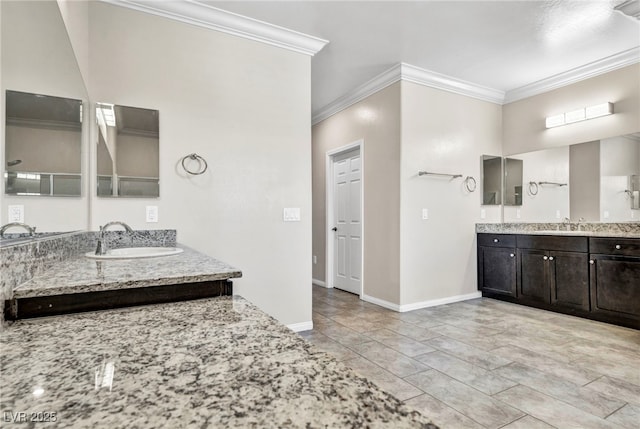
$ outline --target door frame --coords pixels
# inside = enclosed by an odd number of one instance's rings
[[[337,156],[355,149],[359,149],[361,165],[361,178],[360,182],[361,198],[360,216],[361,222],[361,280],[359,297],[362,299],[364,292],[364,225],[365,221],[364,214],[364,203],[365,199],[364,186],[364,139],[360,139],[346,145],[327,151],[325,165],[326,163],[326,190],[325,194],[326,198],[325,203],[326,210],[325,217],[326,221],[325,228],[325,236],[326,244],[325,259],[326,265],[325,269],[326,287],[333,288],[334,260],[334,236],[330,226],[334,224],[334,195],[333,182],[334,164],[333,160]]]

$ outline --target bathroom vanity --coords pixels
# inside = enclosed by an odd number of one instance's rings
[[[93,232],[83,232],[41,239],[0,249],[3,262],[4,314],[6,320],[11,320],[158,303],[180,301],[227,295],[232,295],[231,279],[241,277],[241,271],[227,264],[184,246],[177,246],[175,230],[153,230],[130,233],[123,231],[110,231],[100,234]],[[180,252],[166,256],[136,258],[132,256],[120,259],[93,255],[101,239],[113,250],[149,250],[172,249]]]
[[[640,236],[633,232],[542,230],[520,229],[493,225],[490,231],[477,232],[478,266],[478,287],[483,296],[640,329]]]

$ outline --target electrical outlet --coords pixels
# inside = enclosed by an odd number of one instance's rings
[[[146,206],[146,222],[149,223],[157,223],[158,221],[158,206]]]
[[[521,211],[520,209],[516,209],[516,218],[519,219],[521,218]]]
[[[24,223],[24,205],[9,205],[8,208],[8,223],[17,222]]]
[[[603,218],[606,219],[608,219],[610,216],[610,212],[606,210],[605,210],[603,214]]]
[[[482,219],[486,219],[486,209],[481,209],[480,212],[480,218]]]
[[[429,213],[428,209],[424,208],[422,210],[422,219],[424,220],[428,220],[429,218]]]
[[[283,220],[286,222],[296,222],[301,220],[300,209],[301,208],[284,208],[283,213]]]
[[[556,210],[556,216],[555,214],[556,219],[560,219],[561,218],[561,214],[560,210]]]

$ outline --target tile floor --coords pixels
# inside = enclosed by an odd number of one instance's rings
[[[357,296],[338,290],[313,286],[313,330],[301,333],[303,337],[408,404],[421,411],[443,429],[482,428],[528,429],[545,428],[640,428],[640,331],[558,314],[485,298],[399,313],[359,300]]]

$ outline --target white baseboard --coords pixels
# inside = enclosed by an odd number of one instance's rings
[[[361,297],[362,300],[375,304],[388,309],[398,312],[400,311],[400,306],[397,304],[377,298],[363,294]]]
[[[313,329],[313,324],[312,320],[307,322],[297,323],[295,324],[287,325],[288,328],[295,332],[299,332],[311,330]]]
[[[441,305],[473,299],[480,298],[482,295],[480,291],[479,291],[468,294],[448,297],[432,300],[425,301],[414,303],[402,305],[401,304],[399,312],[404,312],[430,307]]]
[[[312,279],[312,284],[323,287],[328,287],[325,282],[317,279]]]
[[[363,300],[380,306],[397,312],[406,312],[419,309],[468,300],[482,297],[482,293],[478,291],[470,294],[460,295],[438,299],[414,303],[401,305],[363,294],[361,298]]]

